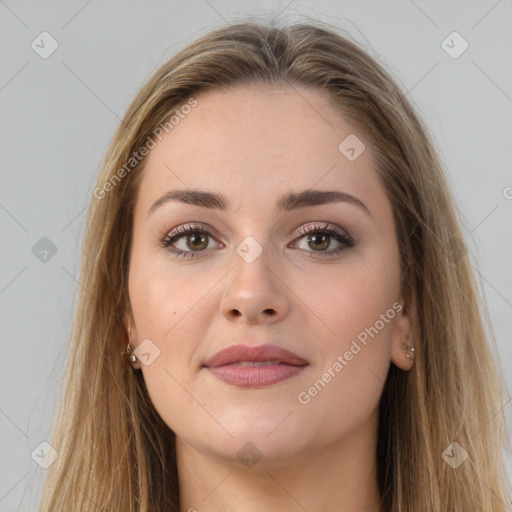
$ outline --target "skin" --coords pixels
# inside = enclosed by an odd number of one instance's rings
[[[377,435],[378,404],[391,361],[405,372],[413,366],[401,343],[413,345],[411,321],[404,310],[396,314],[308,404],[299,403],[298,394],[309,389],[365,329],[371,326],[398,301],[401,305],[399,255],[391,205],[375,171],[371,145],[359,134],[367,149],[351,162],[337,149],[341,141],[357,131],[331,106],[321,92],[295,88],[270,89],[247,85],[234,91],[218,90],[196,94],[197,106],[157,144],[146,159],[135,209],[129,276],[130,311],[124,319],[134,347],[148,338],[161,353],[150,365],[134,364],[142,371],[153,404],[167,425],[176,433],[181,510],[216,511],[382,511],[377,483],[375,451]],[[220,349],[243,341],[253,345],[272,343],[292,351],[310,363],[298,376],[261,388],[239,388],[216,379],[202,364]],[[310,189],[342,191],[361,199],[370,213],[346,201],[307,207],[285,213],[275,211],[276,200],[284,193]],[[195,259],[185,259],[158,245],[160,240],[173,229],[193,222],[211,233]],[[225,195],[232,205],[225,212],[170,200],[148,216],[149,207],[167,191],[174,189],[200,189]],[[321,256],[344,246],[331,237],[327,246],[296,232],[300,227],[327,223],[347,231],[356,243],[335,256]],[[254,238],[264,251],[249,264],[235,250],[248,235]],[[262,457],[249,468],[236,455],[250,442]],[[185,235],[173,247],[194,252],[194,239]]]

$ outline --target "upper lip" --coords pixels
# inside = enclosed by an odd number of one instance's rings
[[[216,367],[244,361],[262,362],[275,360],[286,364],[298,366],[303,366],[309,363],[292,352],[273,344],[267,344],[255,346],[251,346],[243,344],[235,344],[221,350],[214,355],[205,362],[203,366],[210,367]]]

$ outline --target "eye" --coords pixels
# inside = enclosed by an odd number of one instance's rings
[[[177,228],[170,233],[165,235],[160,245],[168,250],[172,253],[178,256],[182,256],[185,258],[192,258],[197,256],[200,254],[193,254],[203,252],[207,249],[210,249],[209,239],[213,236],[207,231],[198,226],[190,225],[185,225]],[[177,243],[181,243],[181,247],[173,248]]]
[[[302,235],[299,240],[305,239],[307,246],[304,250],[312,255],[317,254],[321,257],[330,257],[338,255],[343,251],[355,245],[354,241],[350,235],[345,231],[335,226],[330,227],[329,222],[322,226],[314,225],[306,226],[298,230],[298,234]],[[339,244],[338,248],[330,251],[324,250],[331,246],[333,238]]]

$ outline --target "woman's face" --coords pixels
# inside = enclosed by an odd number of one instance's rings
[[[139,362],[153,404],[167,425],[176,433],[179,442],[209,457],[241,464],[250,457],[269,463],[300,457],[344,443],[362,432],[375,432],[378,404],[391,360],[405,371],[411,366],[402,345],[411,333],[400,292],[399,254],[391,206],[376,173],[370,143],[341,117],[320,93],[292,88],[273,90],[255,87],[240,87],[236,93],[217,90],[196,95],[197,104],[158,142],[147,157],[135,208],[129,277],[129,293],[133,316],[127,316],[134,346],[139,346]],[[258,346],[269,344],[294,353],[291,361],[274,349],[251,352],[234,351],[229,359],[205,365],[216,353],[233,345]],[[305,195],[305,191],[335,192],[330,195]],[[171,193],[186,193],[182,200],[171,198]],[[201,198],[195,191],[210,194]]]

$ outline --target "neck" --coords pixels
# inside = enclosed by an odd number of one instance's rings
[[[178,470],[180,489],[180,512],[233,512],[243,510],[247,512],[278,510],[285,512],[316,512],[352,512],[356,511],[383,512],[377,481],[376,466],[376,418],[372,422],[335,444],[329,444],[308,454],[297,454],[292,461],[271,461],[267,455],[250,468],[244,466],[237,460],[232,462],[202,453],[178,437],[176,441]]]

